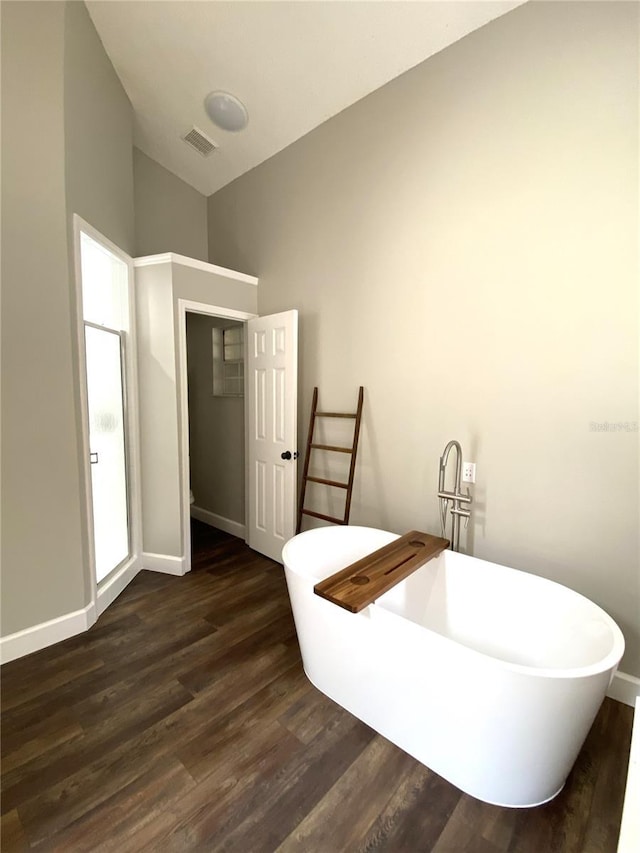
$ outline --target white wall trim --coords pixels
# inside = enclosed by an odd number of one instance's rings
[[[234,319],[243,322],[254,319],[257,315],[235,309],[212,305],[184,299],[178,299],[179,312],[184,312],[195,313],[207,316],[221,317],[227,319]]]
[[[134,267],[143,267],[172,262],[172,253],[162,253],[153,255],[137,257],[133,259]]]
[[[84,632],[96,622],[96,609],[93,602],[81,609],[30,627],[6,636],[0,639],[0,663],[3,664],[40,650]]]
[[[640,696],[640,678],[618,671],[615,674],[607,692],[607,696],[630,706],[635,706],[637,700]]]
[[[176,576],[181,576],[185,574],[190,570],[190,565],[187,569],[187,562],[184,556],[182,557],[142,552],[142,569],[164,573]]]
[[[126,563],[103,582],[97,590],[97,599],[81,609],[30,627],[4,637],[0,638],[0,663],[3,664],[48,647],[71,637],[85,632],[96,622],[98,618],[135,577],[141,568],[139,562],[134,559]]]
[[[223,517],[202,508],[192,505],[190,509],[190,513],[192,517],[204,523],[221,530],[246,541],[246,528],[244,524]]]
[[[190,506],[189,423],[187,355],[187,311],[210,316],[227,317],[246,322],[258,315],[218,306],[188,300],[178,299],[177,344],[178,366],[177,364],[179,397],[179,444],[181,480],[182,514],[182,539],[185,552],[185,572],[190,571],[191,567]]]
[[[139,560],[133,560],[127,563],[104,580],[99,586],[97,591],[96,616],[99,617],[135,577],[141,569]]]
[[[173,263],[201,270],[219,275],[256,286],[258,285],[259,281],[257,277],[249,275],[203,261],[173,253],[164,253],[153,255],[135,258],[133,262],[135,267],[140,267],[149,266],[166,263]]]

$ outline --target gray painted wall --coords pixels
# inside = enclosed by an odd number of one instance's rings
[[[299,448],[303,448],[313,384],[318,384],[325,407],[352,411],[359,383],[367,389],[351,521],[396,530],[439,530],[436,492],[438,459],[449,438],[461,440],[467,459],[477,462],[474,517],[464,544],[478,556],[543,575],[577,589],[605,607],[622,627],[628,644],[622,670],[640,676],[638,529],[638,433],[590,430],[591,422],[638,423],[638,7],[635,3],[529,3],[477,31],[361,101],[208,199],[209,253],[217,262],[260,276],[259,309],[262,314],[298,307],[301,317],[301,376]]]
[[[65,5],[57,2],[30,3],[8,2],[1,4],[2,26],[2,512],[2,629],[4,635],[80,608],[85,604],[75,409],[65,195],[64,76]]]
[[[3,2],[0,7],[2,18],[2,279],[3,295],[2,328],[2,632],[3,636],[84,607],[89,600],[86,545],[82,531],[83,495],[81,486],[73,270],[71,263],[71,217],[75,210],[127,250],[133,247],[131,152],[131,109],[82,3]]]
[[[138,363],[140,398],[142,498],[143,508],[143,550],[147,553],[183,558],[185,549],[185,537],[182,525],[184,507],[181,486],[182,473],[189,460],[182,458],[179,414],[181,387],[178,359],[178,300],[182,299],[254,314],[257,310],[257,288],[253,285],[227,278],[223,275],[172,263],[165,262],[136,268],[136,305],[138,325]]]
[[[203,315],[187,313],[187,341],[191,486],[197,507],[245,525],[245,468],[244,398],[213,396],[212,328],[217,327],[229,327],[232,323]]]
[[[67,207],[69,215],[76,213],[131,256],[135,253],[132,127],[132,107],[104,49],[83,2],[68,2],[66,6],[65,67],[65,118]]]
[[[136,255],[141,256],[171,252],[206,261],[208,260],[208,251],[206,197],[135,147],[133,153],[134,175],[136,240]]]

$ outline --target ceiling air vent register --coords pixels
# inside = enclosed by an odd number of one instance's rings
[[[205,158],[215,151],[217,147],[215,143],[207,137],[204,133],[194,126],[183,138],[186,143],[188,144]]]

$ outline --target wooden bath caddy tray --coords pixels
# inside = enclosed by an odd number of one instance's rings
[[[323,598],[353,613],[358,613],[399,582],[403,580],[415,570],[439,554],[449,546],[449,540],[416,531],[411,531],[406,534],[315,585],[314,592]]]

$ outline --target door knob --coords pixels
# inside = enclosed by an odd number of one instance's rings
[[[286,451],[281,453],[281,458],[284,460],[289,460],[293,457],[290,451]]]

